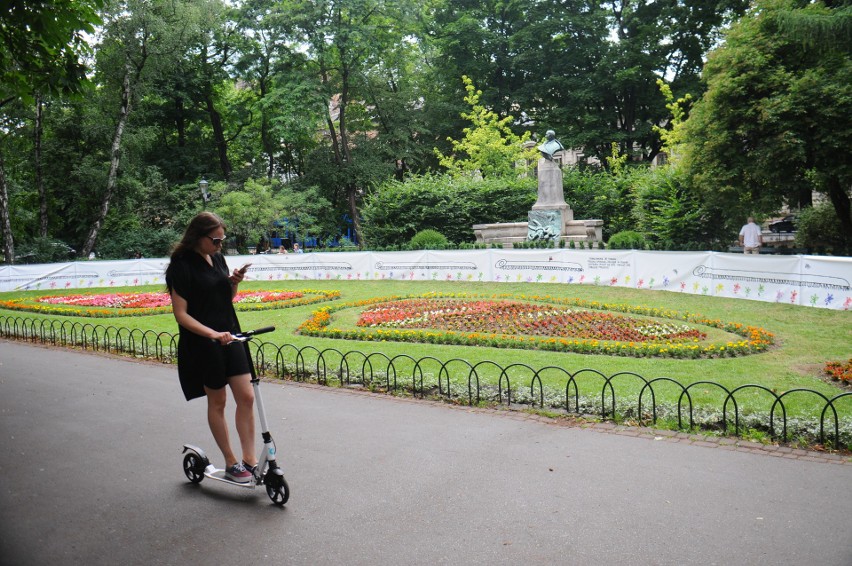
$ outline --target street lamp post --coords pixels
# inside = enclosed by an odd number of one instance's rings
[[[209,202],[210,195],[207,191],[209,183],[206,179],[202,177],[198,184],[200,189],[203,202],[205,207],[206,207],[208,200]]]

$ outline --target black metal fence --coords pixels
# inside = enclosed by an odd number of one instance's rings
[[[818,391],[801,387],[780,393],[762,385],[747,384],[731,389],[712,381],[697,381],[686,385],[667,377],[647,378],[633,372],[619,372],[608,376],[589,367],[572,372],[563,367],[549,366],[538,369],[519,363],[503,366],[487,360],[474,364],[462,359],[441,360],[431,356],[416,358],[404,354],[391,357],[379,352],[365,353],[355,350],[344,352],[334,348],[321,349],[311,346],[280,345],[255,339],[250,344],[258,374],[301,381],[312,380],[327,385],[334,380],[345,386],[356,384],[393,393],[405,389],[415,396],[438,395],[454,401],[474,405],[482,402],[484,395],[500,404],[512,405],[513,401],[548,410],[558,409],[570,413],[581,413],[581,393],[600,383],[592,398],[600,396],[595,411],[601,418],[617,420],[629,412],[642,424],[656,424],[663,390],[676,406],[677,426],[683,430],[695,429],[696,389],[714,390],[721,401],[721,420],[717,425],[740,436],[746,395],[753,406],[755,394],[762,397],[764,406],[769,406],[767,429],[772,437],[785,441],[789,439],[788,423],[791,419],[784,401],[792,397],[810,397],[819,414],[809,416],[818,423],[819,443],[839,446],[851,439],[842,438],[838,402],[847,397],[852,403],[852,392],[843,392],[830,397]],[[0,316],[0,337],[58,346],[152,358],[164,362],[175,361],[178,335],[107,325],[58,320]],[[638,388],[638,399],[631,399],[627,410],[618,402],[617,388],[632,383],[634,392]],[[557,400],[546,402],[543,375],[548,383],[561,382]]]

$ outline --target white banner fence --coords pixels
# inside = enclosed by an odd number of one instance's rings
[[[252,262],[247,274],[248,281],[376,280],[518,282],[628,287],[789,304],[852,311],[852,258],[819,256],[758,256],[713,252],[673,252],[574,250],[512,250],[476,250],[381,252],[321,252],[301,254],[226,256],[231,269]],[[50,264],[0,266],[0,292],[28,290],[55,290],[164,285],[164,273],[168,258],[110,261],[84,261]]]

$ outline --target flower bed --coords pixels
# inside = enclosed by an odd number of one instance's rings
[[[844,362],[834,361],[830,361],[825,364],[824,369],[825,374],[833,379],[839,380],[852,385],[852,357],[848,361]]]
[[[145,292],[143,293],[124,293],[57,295],[0,301],[0,308],[44,314],[93,317],[145,316],[171,312],[171,298],[167,292]],[[251,290],[239,291],[234,298],[235,309],[239,311],[251,311],[283,308],[315,303],[335,299],[340,296],[339,291],[313,290],[306,289],[297,291],[274,290],[270,291],[255,291]]]
[[[445,344],[539,349],[569,352],[647,357],[697,358],[735,356],[764,351],[774,343],[774,336],[766,330],[737,323],[708,319],[700,315],[653,308],[606,304],[545,296],[524,296],[496,295],[489,297],[461,294],[430,294],[420,296],[393,296],[323,307],[313,313],[298,329],[302,334],[335,338],[362,340],[385,340]],[[354,328],[346,329],[332,327],[332,313],[349,308],[363,308]],[[706,343],[707,334],[695,326],[703,326],[720,329],[739,337],[722,343]]]
[[[513,301],[467,301],[455,299],[410,299],[381,304],[364,310],[356,324],[360,327],[383,328],[435,329],[458,332],[488,332],[512,335],[523,335],[635,342],[659,341],[682,342],[705,339],[707,335],[685,324],[667,323],[644,320],[608,313]]]

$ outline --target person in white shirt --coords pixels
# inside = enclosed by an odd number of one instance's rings
[[[739,233],[739,243],[743,248],[744,254],[759,254],[762,243],[762,230],[754,221],[754,217],[748,217],[747,224],[742,227]]]

